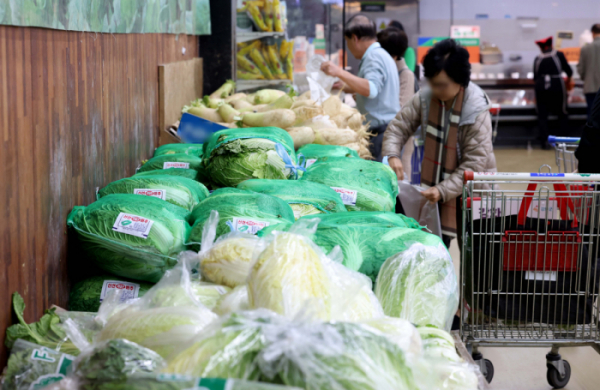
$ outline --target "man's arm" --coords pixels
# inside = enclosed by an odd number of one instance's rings
[[[321,65],[321,70],[328,75],[334,77],[338,77],[345,83],[349,90],[344,87],[345,92],[353,93],[357,93],[363,96],[368,97],[370,96],[370,88],[369,81],[365,79],[356,76],[346,71],[335,65],[330,62],[326,62]]]
[[[586,68],[585,70],[586,60],[586,54],[587,50],[585,46],[581,49],[579,61],[577,66],[577,70],[579,74],[581,80],[585,80],[585,76]]]

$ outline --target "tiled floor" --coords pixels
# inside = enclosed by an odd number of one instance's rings
[[[484,357],[492,361],[495,369],[495,375],[490,388],[496,390],[546,390],[552,388],[547,384],[545,355],[549,352],[549,348],[481,348]],[[600,356],[590,347],[582,347],[580,348],[564,348],[560,350],[561,355],[570,363],[572,370],[571,380],[565,389],[572,390],[600,390]],[[537,172],[541,165],[548,164],[552,166],[553,173],[557,171],[554,152],[549,151],[518,149],[503,149],[495,151],[499,172]],[[455,239],[450,251],[454,260],[458,272],[459,265],[459,251]]]

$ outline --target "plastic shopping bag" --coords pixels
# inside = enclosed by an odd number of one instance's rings
[[[431,204],[421,193],[426,190],[419,186],[412,185],[407,181],[398,181],[399,192],[398,197],[401,203],[407,217],[413,218],[418,221],[421,226],[425,226],[429,229],[431,233],[441,237],[442,235],[441,225],[438,208],[438,204]]]

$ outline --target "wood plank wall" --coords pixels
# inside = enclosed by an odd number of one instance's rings
[[[0,343],[4,341],[5,328],[12,323],[10,296],[16,290],[24,296],[27,307],[25,317],[28,322],[36,321],[51,304],[65,306],[68,298],[66,216],[74,205],[89,204],[95,200],[95,189],[115,180],[132,175],[141,160],[150,157],[158,141],[158,64],[190,59],[198,56],[198,36],[157,34],[101,34],[0,26]],[[1,347],[0,368],[6,363],[6,348]]]

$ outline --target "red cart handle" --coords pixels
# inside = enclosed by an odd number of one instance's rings
[[[572,200],[568,195],[566,186],[561,183],[554,183],[553,185],[556,192],[557,192],[556,197],[559,198],[558,205],[561,215],[561,220],[569,220],[567,209],[570,208],[573,213],[573,222],[571,226],[574,228],[578,227],[578,223],[574,205]],[[527,192],[521,204],[518,216],[518,226],[525,226],[526,216],[530,208],[538,183],[532,182],[528,184]]]

